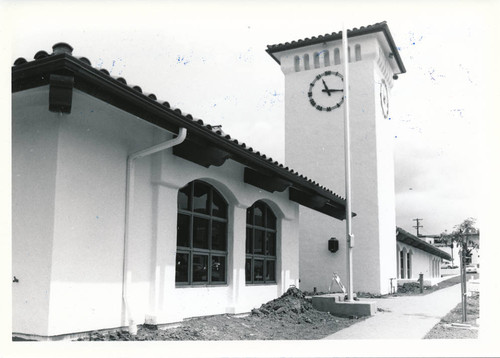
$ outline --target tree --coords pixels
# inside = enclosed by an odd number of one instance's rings
[[[473,248],[479,248],[479,243],[470,239],[473,237],[479,237],[479,229],[475,227],[476,219],[474,218],[467,218],[462,223],[455,226],[451,234],[445,233],[441,234],[443,240],[453,249],[454,246],[465,248],[466,257],[470,262],[470,256]]]
[[[453,232],[447,236],[453,246],[454,241],[461,248],[460,267],[461,271],[462,303],[462,322],[466,322],[467,318],[466,305],[467,307],[467,295],[466,297],[467,290],[466,286],[467,282],[465,265],[470,261],[470,257],[471,251],[474,246],[478,247],[478,243],[470,241],[471,236],[479,236],[479,230],[475,226],[476,219],[472,218],[468,218],[460,224],[455,226]]]
[[[450,234],[448,235],[450,239],[454,242],[457,242],[462,243],[464,239],[465,241],[466,234],[475,234],[479,231],[478,230],[475,226],[476,219],[474,218],[469,218],[464,220],[461,224],[457,225],[454,227],[454,231]]]

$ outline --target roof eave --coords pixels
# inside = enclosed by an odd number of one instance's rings
[[[402,229],[398,227],[397,230],[397,241],[405,243],[416,248],[447,260],[451,260],[451,256],[447,253],[432,245],[418,238]]]
[[[348,39],[354,37],[370,34],[378,32],[383,32],[384,35],[394,56],[400,70],[400,73],[406,73],[406,69],[403,63],[396,45],[388,26],[386,22],[383,22],[378,24],[365,27],[359,29],[347,30],[347,35]],[[304,40],[281,45],[271,45],[266,51],[279,65],[280,63],[279,59],[274,56],[274,53],[298,48],[332,41],[336,41],[342,39],[342,30],[337,33],[332,33],[331,35],[319,37],[312,39]]]
[[[288,169],[277,165],[274,161],[263,159],[259,152],[252,152],[241,146],[237,140],[229,140],[195,122],[190,115],[184,116],[178,109],[174,110],[168,107],[101,71],[68,54],[60,54],[12,67],[12,91],[16,92],[49,84],[49,78],[52,73],[72,74],[75,79],[75,88],[80,90],[141,118],[152,124],[171,132],[177,132],[180,127],[185,127],[191,137],[200,137],[217,147],[232,153],[232,159],[250,167],[268,172],[292,183],[293,186],[305,192],[326,198],[332,206],[345,208],[345,200],[327,189]],[[329,215],[341,220],[345,219],[345,214]]]

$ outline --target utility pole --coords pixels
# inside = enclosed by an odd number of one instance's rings
[[[451,253],[452,260],[451,263],[452,261],[452,266],[454,266],[454,256],[453,252],[454,250],[454,244],[452,239],[450,245],[451,251],[450,249]]]
[[[461,251],[461,263],[460,267],[461,271],[461,277],[462,309],[462,322],[466,323],[467,319],[467,309],[466,311],[467,303],[467,290],[466,267],[466,259],[468,242],[469,234],[469,228],[465,228],[465,236],[462,232],[461,242],[462,246]]]
[[[345,166],[345,179],[346,201],[346,236],[347,248],[346,252],[347,274],[347,295],[349,303],[353,301],[353,284],[352,251],[354,244],[354,236],[352,233],[352,226],[351,222],[352,218],[351,203],[351,179],[350,146],[350,121],[349,102],[350,100],[349,91],[348,46],[347,31],[344,24],[342,32],[342,47],[344,67],[344,144]]]
[[[424,219],[418,218],[412,220],[417,222],[416,226],[413,226],[413,228],[416,228],[417,232],[417,237],[420,237],[419,228],[421,228],[424,226],[420,225],[420,221],[424,221],[422,220]]]

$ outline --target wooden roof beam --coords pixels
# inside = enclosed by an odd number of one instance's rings
[[[214,166],[218,167],[224,164],[226,160],[232,156],[229,153],[214,146],[203,144],[192,139],[187,139],[181,144],[173,148],[173,154],[189,161],[207,168],[213,165]]]
[[[293,184],[276,176],[270,175],[266,175],[261,172],[256,171],[245,166],[244,171],[244,182],[272,193],[276,191],[282,192],[286,189]]]

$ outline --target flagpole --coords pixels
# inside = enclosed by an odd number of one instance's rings
[[[351,184],[350,151],[349,99],[349,83],[348,60],[348,55],[347,32],[344,23],[342,33],[343,60],[344,66],[344,143],[345,165],[345,184],[346,206],[346,247],[347,275],[348,301],[353,301],[353,288],[352,265],[352,257],[353,239],[351,221],[352,217],[351,202]]]

